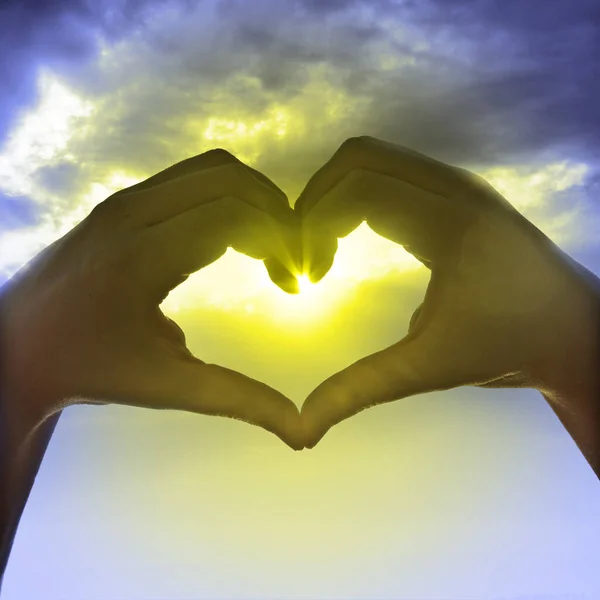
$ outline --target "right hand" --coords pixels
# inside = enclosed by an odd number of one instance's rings
[[[467,170],[448,165],[400,146],[365,136],[348,139],[308,183],[294,206],[303,221],[304,269],[315,282],[330,269],[337,246],[337,238],[345,236],[365,220],[376,233],[403,246],[433,272],[424,301],[412,317],[407,336],[390,347],[362,359],[323,382],[310,394],[301,410],[309,448],[315,445],[331,426],[368,407],[415,394],[467,385],[485,387],[532,387],[549,392],[571,366],[565,358],[570,338],[589,326],[593,307],[598,302],[597,279],[565,254],[509,204],[488,182]]]

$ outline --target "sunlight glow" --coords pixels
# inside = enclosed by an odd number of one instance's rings
[[[161,306],[167,314],[204,305],[226,310],[241,311],[262,316],[272,321],[282,322],[291,327],[317,327],[327,315],[340,306],[363,281],[380,279],[390,274],[406,272],[425,267],[400,246],[375,234],[364,222],[352,233],[338,241],[338,249],[332,267],[322,280],[313,285],[304,273],[298,277],[301,289],[299,294],[286,294],[271,281],[263,264],[229,248],[222,258],[193,275],[184,283],[170,293]]]
[[[314,284],[310,280],[308,275],[303,274],[298,276],[297,275],[297,280],[299,289],[299,293],[302,294],[310,293],[313,288]]]
[[[212,117],[208,118],[200,136],[211,143],[211,147],[220,146],[236,147],[236,156],[245,162],[253,162],[260,155],[259,148],[270,138],[282,138],[287,135],[290,123],[293,119],[290,110],[278,104],[273,104],[268,109],[263,117],[259,119]],[[249,85],[248,81],[244,81],[245,85]]]

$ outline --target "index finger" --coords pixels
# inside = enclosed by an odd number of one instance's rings
[[[127,193],[140,191],[204,169],[223,165],[232,162],[237,162],[242,164],[250,171],[253,176],[279,194],[288,203],[287,195],[269,178],[261,172],[242,162],[234,155],[222,148],[215,148],[201,154],[190,157],[172,165],[139,183],[119,191],[115,194],[123,195]]]
[[[331,266],[336,248],[334,241],[347,235],[364,221],[379,235],[401,245],[426,266],[430,266],[434,260],[450,250],[469,213],[446,197],[435,194],[398,178],[355,167],[317,201],[312,209],[302,217],[303,270],[314,283],[324,276]]]
[[[333,188],[353,169],[363,169],[395,177],[431,193],[448,197],[466,188],[467,180],[465,170],[444,163],[405,147],[368,136],[360,136],[347,139],[338,149],[329,161],[313,175],[296,201],[294,209],[304,216],[318,203],[320,198]]]

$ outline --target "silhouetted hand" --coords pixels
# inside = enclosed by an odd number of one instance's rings
[[[591,371],[598,373],[597,356],[592,350],[597,331],[599,297],[598,280],[559,249],[482,178],[466,170],[445,164],[403,147],[369,137],[348,139],[325,165],[311,178],[294,207],[303,219],[304,269],[315,282],[330,269],[337,246],[337,238],[348,234],[365,220],[375,232],[403,246],[431,270],[431,278],[424,301],[412,317],[407,336],[393,346],[360,360],[322,383],[308,397],[301,411],[308,447],[313,447],[333,425],[370,406],[420,393],[469,385],[488,387],[535,387],[549,397],[582,393],[590,402]],[[567,409],[559,415],[591,462],[598,459],[599,420],[572,417],[578,410]],[[599,414],[600,398],[595,398],[596,404],[586,414]]]
[[[297,219],[284,193],[270,181],[223,150],[213,150],[174,165],[142,183],[116,193],[97,206],[76,228],[44,250],[6,286],[0,300],[5,327],[3,343],[11,350],[3,358],[9,379],[3,383],[4,408],[32,427],[68,405],[79,403],[113,403],[159,409],[176,409],[241,419],[269,430],[295,449],[303,448],[298,410],[290,400],[265,384],[223,367],[204,363],[188,351],[182,330],[159,310],[160,301],[191,274],[219,258],[229,246],[257,259],[264,259],[273,279],[283,288],[293,292],[297,281],[282,265],[292,261],[284,241],[287,229],[297,227]]]

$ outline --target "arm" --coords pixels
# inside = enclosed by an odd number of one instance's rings
[[[19,522],[46,450],[62,411],[58,411],[48,415],[45,419],[34,414],[33,409],[36,405],[22,389],[24,381],[41,378],[41,372],[23,374],[15,376],[16,369],[12,358],[15,353],[14,345],[8,342],[11,335],[10,314],[7,300],[13,282],[9,282],[0,289],[0,588]]]
[[[565,309],[562,322],[557,323],[557,328],[561,335],[560,342],[554,345],[555,350],[547,363],[548,367],[542,377],[542,383],[537,387],[568,432],[600,480],[600,280],[569,257],[565,255],[566,260],[573,266],[573,275],[579,279],[573,282],[571,300],[565,303]]]
[[[467,386],[491,388],[524,387],[540,390],[600,478],[600,280],[556,246],[482,177],[395,144],[367,136],[348,139],[324,166],[313,175],[294,206],[302,218],[304,268],[314,281],[323,277],[332,264],[338,238],[346,235],[364,221],[378,234],[403,246],[432,271],[424,301],[411,319],[406,336],[394,345],[360,360],[326,380],[309,395],[301,410],[309,448],[314,446],[332,426],[366,408],[421,393]]]
[[[286,289],[294,291],[286,265],[290,255],[283,236],[298,224],[284,194],[272,182],[223,150],[213,150],[174,165],[128,191],[124,189],[101,203],[79,225],[44,250],[0,289],[0,580],[4,572],[18,523],[61,411],[71,404],[117,404],[153,409],[170,409],[236,418],[262,427],[295,449],[304,447],[299,413],[293,402],[269,386],[225,367],[205,363],[188,350],[183,331],[160,311],[159,305],[169,292],[194,272],[218,259],[230,246],[262,260],[273,277]]]
[[[2,407],[0,422],[2,446],[0,452],[0,588],[18,525],[44,455],[60,416],[61,412],[57,412],[41,424],[35,430],[25,431],[12,425],[6,410],[7,403],[3,396],[0,400]]]

